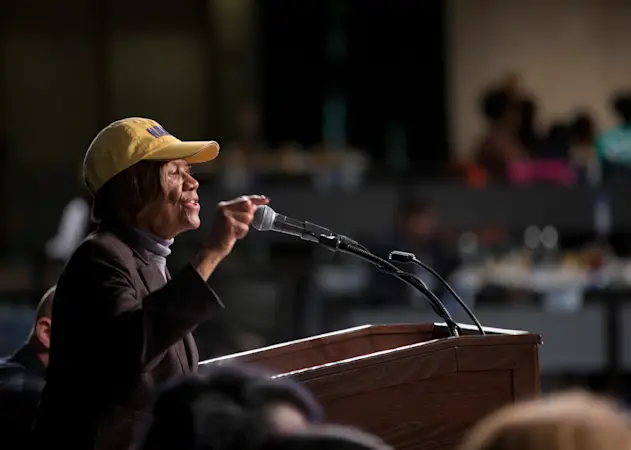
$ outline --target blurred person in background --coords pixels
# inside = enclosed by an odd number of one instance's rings
[[[34,323],[26,343],[22,346],[11,356],[0,360],[0,437],[3,443],[3,448],[10,449],[20,449],[27,448],[31,433],[32,426],[35,419],[42,389],[45,384],[45,372],[48,365],[51,328],[51,317],[52,305],[56,287],[52,286],[42,297],[36,309]]]
[[[155,391],[161,384],[198,369],[198,351],[191,331],[224,306],[207,282],[218,264],[230,254],[235,243],[246,235],[256,206],[269,203],[265,197],[247,196],[218,204],[214,222],[194,262],[172,277],[165,266],[171,244],[177,235],[200,227],[198,181],[190,174],[190,165],[210,161],[219,155],[219,145],[215,142],[181,142],[152,119],[128,118],[114,122],[99,132],[86,152],[83,169],[85,183],[93,197],[92,211],[99,228],[82,242],[70,259],[58,281],[53,310],[55,327],[51,336],[50,359],[35,428],[36,445],[40,448],[47,446],[70,448],[123,450],[134,447],[138,435],[150,424],[150,408]]]
[[[535,155],[541,144],[541,138],[539,134],[537,123],[537,106],[533,100],[526,99],[520,101],[520,123],[518,135],[522,146],[527,153],[532,156]]]
[[[595,124],[592,116],[586,113],[581,113],[576,116],[572,122],[570,130],[570,142],[569,159],[571,164],[575,171],[580,182],[592,182],[596,176],[597,164],[597,160],[595,146],[596,135],[597,133]]]
[[[461,450],[618,450],[631,448],[631,427],[623,411],[614,404],[602,398],[587,393],[573,392],[552,395],[544,398],[507,406],[492,414],[476,425],[464,441]]]
[[[540,150],[537,154],[538,158],[547,159],[556,159],[567,160],[569,156],[571,141],[571,130],[570,125],[562,121],[555,121],[550,126],[546,137],[543,142]]]
[[[503,92],[507,94],[513,101],[520,102],[526,98],[523,79],[520,73],[516,71],[512,71],[505,74],[502,78],[499,85],[499,89]]]
[[[599,180],[608,180],[615,179],[628,180],[631,175],[631,93],[624,93],[614,97],[612,106],[615,113],[619,120],[619,126],[605,131],[599,135],[596,141],[596,149],[598,164]]]
[[[65,264],[81,242],[89,233],[92,229],[90,201],[90,195],[82,181],[77,195],[68,202],[62,211],[62,213],[55,236],[48,240],[45,246],[45,251],[48,258]],[[81,182],[83,170],[81,166],[79,179]]]
[[[66,262],[83,239],[87,235],[87,231],[89,227],[90,207],[87,201],[81,197],[75,197],[64,207],[58,228],[57,234],[46,243],[46,254],[51,259]]]
[[[481,104],[481,111],[487,123],[487,129],[481,142],[474,151],[476,163],[486,169],[492,180],[507,180],[510,163],[521,161],[527,155],[519,139],[519,130],[521,123],[520,101],[516,101],[503,89],[492,89],[484,94]]]
[[[272,378],[270,374],[248,366],[231,364],[227,366],[212,367],[208,370],[180,381],[167,388],[159,395],[154,407],[153,422],[144,441],[143,450],[169,450],[175,448],[184,450],[201,448],[226,449],[244,449],[254,447],[269,435],[282,435],[294,433],[322,420],[322,409],[310,392],[288,378]]]
[[[389,243],[380,242],[375,246],[376,254],[387,259],[389,252],[395,249],[414,253],[417,258],[437,271],[443,278],[447,279],[460,267],[460,259],[455,251],[451,250],[442,232],[438,212],[429,202],[418,198],[410,198],[402,201],[399,207],[398,216],[396,220],[397,228],[394,236]],[[375,270],[369,294],[377,304],[410,304],[424,307],[428,305],[423,298],[419,297],[418,292],[397,279]],[[445,294],[444,287],[425,271],[417,266],[411,266],[406,269],[415,272],[439,298]]]

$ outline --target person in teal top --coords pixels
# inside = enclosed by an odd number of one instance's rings
[[[619,125],[602,133],[596,140],[596,154],[599,170],[598,181],[617,179],[623,178],[627,179],[631,179],[631,94],[625,94],[616,96],[612,105],[614,110],[620,121]]]

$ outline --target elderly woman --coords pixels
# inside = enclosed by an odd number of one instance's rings
[[[236,241],[246,235],[256,207],[269,201],[258,195],[219,203],[215,221],[194,262],[172,277],[165,266],[175,235],[200,227],[198,183],[190,174],[190,165],[210,161],[218,155],[219,147],[216,142],[181,142],[153,120],[128,118],[110,124],[97,135],[86,153],[83,170],[86,184],[93,196],[93,216],[100,226],[75,251],[59,280],[53,310],[55,324],[52,334],[49,366],[35,431],[38,448],[57,446],[70,449],[133,449],[138,436],[150,421],[150,407],[156,389],[166,381],[197,370],[198,352],[191,331],[224,306],[206,283],[216,267],[231,251]]]

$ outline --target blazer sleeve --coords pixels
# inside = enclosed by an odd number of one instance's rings
[[[64,285],[58,286],[58,294],[70,293],[75,305],[74,313],[86,314],[85,322],[93,329],[91,335],[95,337],[101,360],[105,365],[134,368],[141,371],[151,370],[170,347],[208,318],[218,309],[223,307],[219,298],[191,265],[187,266],[161,288],[140,299],[129,268],[115,250],[99,243],[84,242],[81,256],[67,267]]]

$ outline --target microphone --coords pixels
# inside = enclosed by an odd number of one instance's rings
[[[256,208],[251,226],[258,231],[272,231],[301,238],[303,240],[323,244],[321,236],[333,236],[333,233],[327,228],[305,221],[300,221],[277,213],[270,207],[266,205],[261,205]],[[339,236],[343,241],[353,245],[359,245],[358,243],[344,236]]]
[[[372,253],[367,249],[355,241],[345,236],[332,233],[329,229],[304,221],[300,221],[278,214],[270,207],[266,205],[261,205],[256,208],[251,226],[259,231],[273,231],[298,237],[308,241],[318,243],[335,252],[340,252],[353,255],[376,266],[380,271],[390,274],[421,292],[429,301],[436,314],[445,321],[451,335],[460,336],[460,329],[442,302],[425,284],[421,279],[410,273],[403,271],[388,261]]]
[[[390,253],[389,256],[389,260],[400,263],[413,263],[427,271],[435,277],[452,295],[469,317],[474,323],[482,336],[486,334],[481,324],[475,315],[462,299],[441,275],[429,266],[419,260],[413,253],[400,251],[397,250]]]

